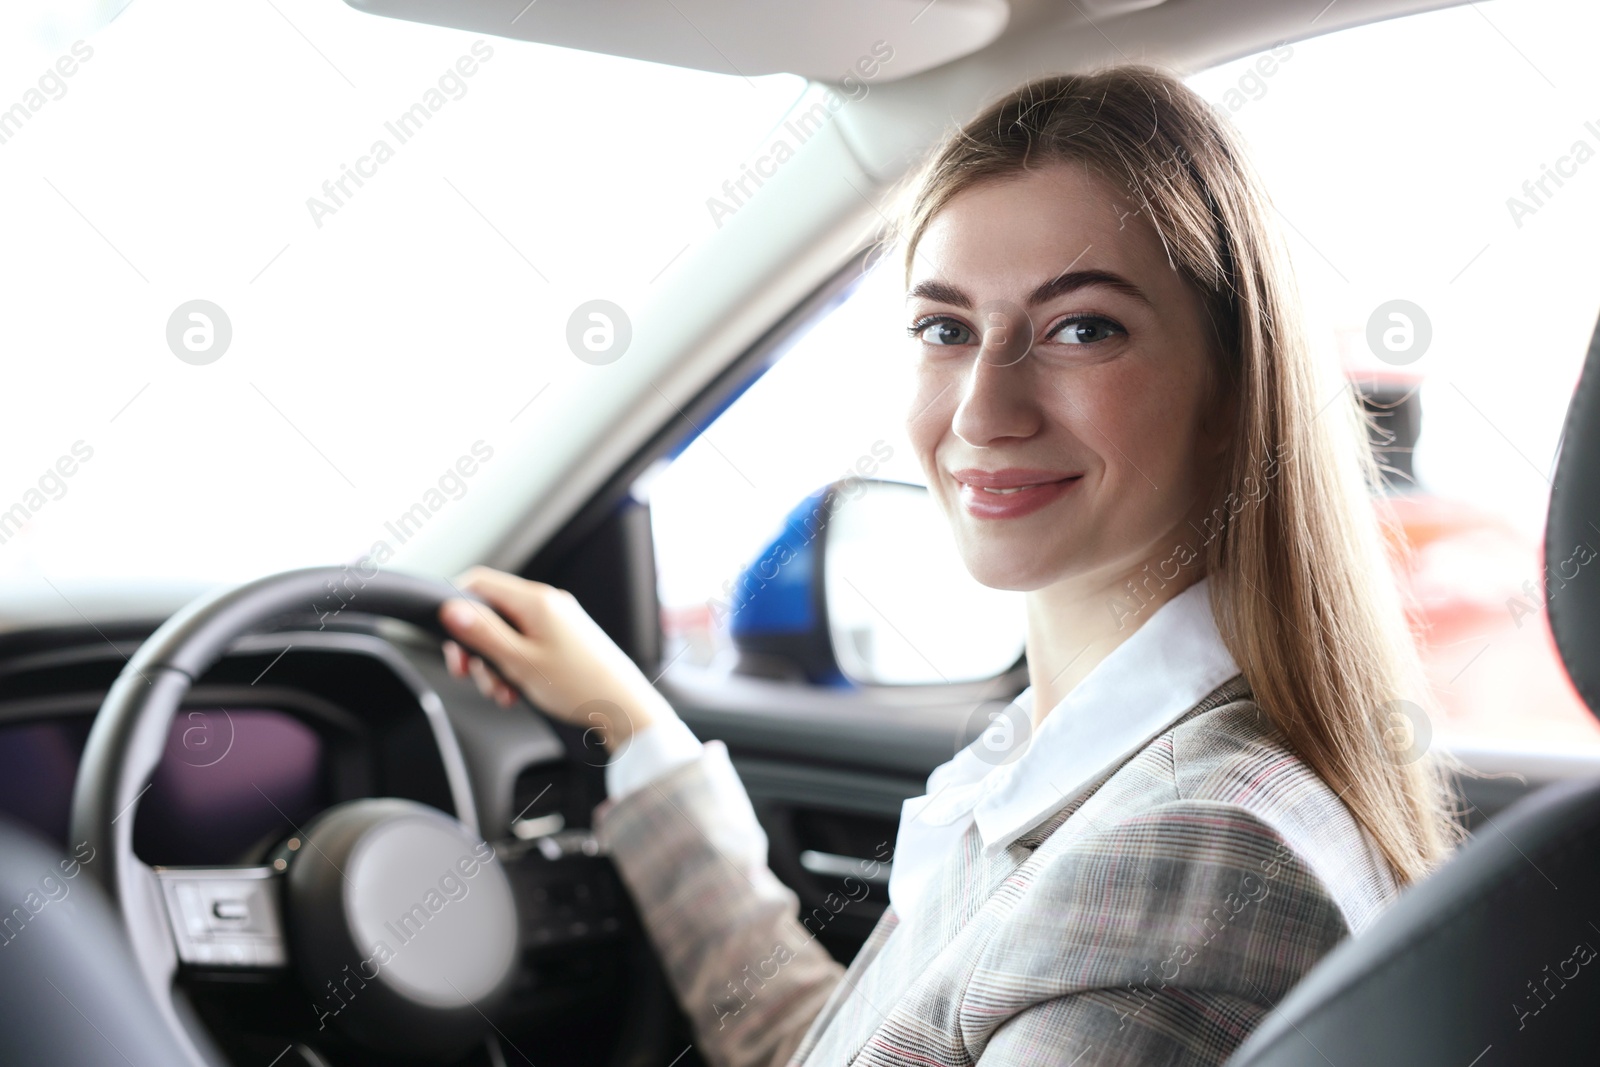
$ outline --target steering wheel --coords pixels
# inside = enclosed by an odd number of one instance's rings
[[[86,740],[70,815],[72,842],[95,850],[84,868],[104,886],[127,931],[140,970],[161,1012],[197,1067],[208,1067],[218,1056],[210,1038],[173,994],[178,962],[290,967],[318,1000],[333,1007],[322,1020],[371,1050],[412,1057],[455,1058],[482,1041],[513,977],[519,924],[510,881],[489,844],[458,820],[432,807],[398,798],[357,799],[327,809],[280,846],[265,865],[166,870],[147,866],[133,853],[133,816],[165,749],[172,723],[188,690],[241,636],[316,603],[350,576],[340,568],[319,567],[281,573],[200,598],[181,609],[142,644],[108,692]],[[436,613],[443,600],[464,595],[445,582],[382,570],[345,593],[355,611],[401,619],[443,637]]]

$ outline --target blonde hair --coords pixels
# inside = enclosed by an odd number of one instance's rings
[[[1201,294],[1213,328],[1210,418],[1218,418],[1232,400],[1233,423],[1208,512],[1219,528],[1195,554],[1203,559],[1218,627],[1261,707],[1301,757],[1337,793],[1405,885],[1437,866],[1463,834],[1452,816],[1456,763],[1433,752],[1396,751],[1397,710],[1434,707],[1384,545],[1368,486],[1381,484],[1358,400],[1349,388],[1330,406],[1302,324],[1289,265],[1268,217],[1269,201],[1230,123],[1174,76],[1144,66],[1119,66],[1093,73],[1039,78],[1007,94],[940,144],[900,190],[900,205],[883,243],[903,247],[907,282],[918,243],[930,222],[955,196],[977,184],[1014,177],[1036,166],[1075,162],[1124,189],[1153,226],[1172,264]]]

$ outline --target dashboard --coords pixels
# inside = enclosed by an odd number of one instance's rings
[[[214,707],[187,709],[172,725],[164,756],[137,811],[134,826],[135,852],[152,865],[225,865],[258,862],[269,845],[331,805],[324,740],[317,730],[288,712],[268,707]],[[76,714],[0,727],[0,809],[33,826],[53,841],[66,842],[77,766],[92,722],[92,715]]]
[[[153,866],[254,863],[270,843],[339,801],[374,795],[404,796],[450,811],[477,829],[478,799],[471,794],[458,738],[432,685],[400,649],[369,630],[264,633],[245,640],[196,683],[171,726],[164,755],[135,815],[135,852]],[[65,847],[77,765],[98,707],[139,640],[93,640],[70,631],[14,636],[0,644],[0,808]],[[559,745],[548,744],[537,756],[559,759]],[[6,645],[25,641],[34,646],[6,655]]]
[[[519,967],[502,1035],[544,1064],[599,1063],[627,1059],[631,1045],[690,1039],[621,881],[588,832],[591,811],[604,795],[603,770],[569,756],[573,740],[524,705],[502,709],[447,673],[435,641],[400,623],[347,613],[333,626],[305,619],[285,620],[280,629],[243,638],[192,687],[169,732],[163,756],[134,813],[134,852],[157,869],[262,863],[320,813],[347,800],[401,796],[448,812],[492,844],[512,883],[519,918]],[[161,620],[0,632],[0,811],[70,852],[70,815],[78,765],[96,712],[128,658]],[[179,974],[179,985],[233,1062],[268,1062],[289,1044],[300,1051],[280,1061],[355,1067],[374,1061],[318,1029],[305,992],[283,968],[222,969],[188,961]],[[619,1008],[640,1022],[618,1028]]]

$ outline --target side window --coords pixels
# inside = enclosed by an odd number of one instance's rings
[[[891,263],[885,262],[851,282],[833,305],[797,337],[781,358],[728,407],[649,483],[666,660],[703,666],[730,665],[733,649],[727,626],[741,571],[768,544],[797,504],[828,484],[854,475],[924,485],[923,473],[906,439],[903,424],[911,381],[904,346],[898,343],[903,292]]]
[[[1499,748],[1600,746],[1600,728],[1570,687],[1554,650],[1545,609],[1581,566],[1595,566],[1599,543],[1555,547],[1560,558],[1543,558],[1542,537],[1562,423],[1600,307],[1600,261],[1592,252],[1600,215],[1600,74],[1585,46],[1600,32],[1600,12],[1591,3],[1465,6],[1361,27],[1271,50],[1197,75],[1189,83],[1231,119],[1246,137],[1286,233],[1316,343],[1341,364],[1377,412],[1391,498],[1416,564],[1401,579],[1415,595],[1428,677],[1446,716],[1435,731],[1451,744]]]
[[[1541,543],[1560,430],[1600,307],[1600,264],[1587,238],[1600,230],[1600,113],[1583,105],[1600,98],[1600,72],[1584,48],[1600,31],[1600,9],[1566,0],[1516,8],[1461,7],[1378,23],[1268,50],[1192,76],[1189,84],[1234,122],[1248,142],[1287,239],[1313,343],[1367,401],[1386,474],[1384,492],[1415,555],[1410,572],[1396,576],[1412,596],[1428,679],[1444,712],[1438,739],[1457,746],[1600,749],[1600,728],[1569,685],[1554,648],[1545,608],[1580,566],[1599,566],[1600,537],[1546,561]],[[740,572],[805,496],[850,472],[923,484],[901,427],[910,379],[898,359],[900,293],[892,269],[871,273],[656,478],[651,488],[667,658],[709,666],[731,656],[723,603]]]

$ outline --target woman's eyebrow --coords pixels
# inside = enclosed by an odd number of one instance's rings
[[[1067,271],[1038,286],[1027,298],[1027,304],[1032,307],[1085,287],[1098,285],[1118,291],[1149,306],[1151,302],[1139,287],[1120,275],[1104,270]],[[956,286],[936,280],[920,282],[906,293],[906,299],[922,298],[969,309],[974,305],[971,298]]]

